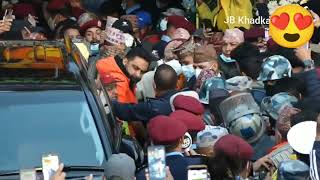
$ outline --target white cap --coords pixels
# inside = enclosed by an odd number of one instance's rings
[[[287,135],[287,139],[290,145],[293,149],[299,153],[304,154],[309,154],[312,150],[316,135],[316,130],[317,122],[313,121],[304,121],[306,122],[302,122],[295,125],[290,129]]]
[[[183,91],[179,92],[171,96],[170,100],[170,104],[172,111],[176,111],[175,110],[173,103],[173,102],[176,96],[177,97],[179,95],[187,96],[195,98],[200,102],[198,93],[195,91]]]
[[[228,134],[229,134],[227,129],[219,126],[210,126],[208,124],[204,130],[197,133],[197,137],[196,144],[197,142],[197,147],[213,147],[216,142],[222,137]]]

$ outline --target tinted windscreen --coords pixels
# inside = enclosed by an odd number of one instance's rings
[[[102,145],[90,110],[88,106],[83,92],[70,90],[60,90],[58,91],[40,91],[18,92],[0,92],[0,112],[1,116],[0,137],[0,142],[1,146],[0,151],[0,170],[13,170],[25,168],[41,167],[41,159],[42,155],[51,153],[59,156],[60,161],[67,165],[84,166],[100,166],[105,158]]]

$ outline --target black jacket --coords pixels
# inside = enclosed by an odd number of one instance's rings
[[[170,104],[170,100],[171,96],[178,92],[174,90],[173,90],[166,93],[162,96],[157,98],[148,98],[146,102],[142,102],[137,104],[127,104],[121,103],[114,101],[112,102],[113,106],[113,110],[116,116],[120,119],[126,121],[140,121],[147,122],[152,118],[158,115],[169,115],[172,111]]]

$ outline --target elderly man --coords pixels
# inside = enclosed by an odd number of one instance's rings
[[[241,30],[237,29],[227,29],[225,32],[223,39],[222,53],[218,58],[219,65],[220,69],[224,74],[225,78],[228,79],[240,75],[240,73],[237,62],[233,59],[230,57],[232,50],[236,48],[240,43],[244,42],[244,34]]]

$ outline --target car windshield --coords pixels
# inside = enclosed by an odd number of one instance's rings
[[[0,137],[0,142],[1,146],[0,151],[0,170],[13,170],[38,167],[41,167],[42,156],[48,154],[54,154],[58,155],[60,161],[67,165],[78,166],[101,166],[105,158],[100,138],[92,115],[83,92],[74,90],[52,90],[48,91],[10,91],[0,92],[0,112],[1,116]]]

